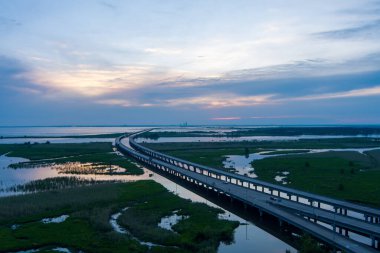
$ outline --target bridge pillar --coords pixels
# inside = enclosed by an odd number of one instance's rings
[[[260,217],[264,216],[263,215],[263,212],[260,208],[259,211]]]
[[[283,222],[282,219],[279,219],[279,226],[282,227],[283,226]]]
[[[369,236],[371,237],[371,246],[374,247],[375,247],[375,241],[376,241],[374,236],[373,235]]]

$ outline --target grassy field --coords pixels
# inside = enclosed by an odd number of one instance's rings
[[[178,142],[168,143],[144,143],[145,146],[158,150],[163,151],[195,150],[216,149],[242,149],[248,148],[254,150],[261,150],[261,151],[277,149],[316,149],[339,148],[355,148],[376,147],[380,147],[380,138],[334,138],[332,139],[307,139],[283,141],[251,141],[229,142],[190,142],[182,143]]]
[[[292,154],[292,151],[269,151],[278,148],[305,148],[309,149],[316,148],[332,148],[373,146],[380,147],[378,141],[372,141],[368,139],[365,143],[363,139],[336,139],[336,143],[331,140],[308,140],[284,142],[222,143],[172,143],[144,144],[150,147],[181,158],[212,167],[227,170],[222,166],[226,155],[243,155],[266,150],[270,154],[286,154],[286,156],[273,157],[255,161],[253,166],[259,179],[278,184],[283,184],[274,179],[277,175],[281,176],[281,172],[290,172],[286,179],[289,187],[333,197],[364,203],[380,207],[380,162],[380,149],[367,152],[363,155],[358,152],[327,152],[312,154]]]
[[[274,183],[278,183],[273,179],[281,172],[289,172],[287,179],[290,187],[342,199],[358,202],[362,202],[380,207],[380,167],[372,162],[372,159],[380,159],[373,156],[371,157],[354,152],[328,152],[326,153],[314,154],[292,155],[281,157],[275,157],[254,161],[253,166],[258,177],[263,180]]]
[[[109,133],[107,134],[102,134],[84,135],[72,135],[54,136],[42,136],[44,135],[38,136],[26,136],[28,135],[20,136],[9,136],[3,137],[5,136],[0,136],[0,139],[14,139],[35,138],[45,138],[43,139],[50,138],[116,138],[120,136],[126,134],[124,133]]]
[[[94,142],[92,143],[66,144],[8,144],[0,145],[0,154],[6,154],[9,156],[26,158],[32,160],[29,162],[24,162],[10,165],[14,168],[41,166],[41,165],[74,163],[91,163],[93,166],[84,174],[91,174],[104,173],[103,169],[111,165],[115,165],[127,170],[124,174],[132,174],[136,175],[143,174],[143,170],[136,165],[132,159],[120,156],[113,152],[113,147],[111,143],[102,143]],[[84,172],[82,170],[75,170],[75,168],[67,172],[76,174]]]
[[[19,196],[2,198],[0,204],[0,252],[4,252],[58,246],[88,252],[215,252],[221,240],[230,241],[233,237],[233,231],[239,223],[223,220],[218,220],[217,216],[220,210],[206,206],[205,204],[193,203],[170,193],[162,186],[152,181],[140,181],[132,183],[124,183],[102,184]],[[110,216],[125,207],[130,207],[120,218],[119,223],[126,226],[137,238],[162,245],[153,247],[150,251],[147,246],[142,245],[127,234],[119,234],[113,231],[109,223]],[[157,225],[161,218],[170,214],[174,210],[181,210],[180,212],[190,216],[187,220],[180,221],[174,228],[175,232],[169,231],[158,227]],[[64,214],[69,215],[68,219],[61,223],[44,224],[40,222],[42,218],[59,216]],[[11,224],[19,224],[18,228],[12,229]]]
[[[106,181],[90,179],[85,179],[74,176],[69,177],[59,177],[51,178],[36,180],[31,181],[24,184],[13,186],[5,190],[16,192],[21,192],[26,193],[44,191],[53,190],[57,190],[70,188],[82,186],[86,186],[105,183]],[[107,183],[111,183],[113,181],[107,181]]]

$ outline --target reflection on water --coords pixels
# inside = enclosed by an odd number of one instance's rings
[[[0,136],[6,137],[25,136],[47,136],[51,137],[58,136],[64,136],[91,135],[102,134],[123,133],[125,132],[130,133],[140,131],[147,128],[145,127],[0,127]]]
[[[71,163],[67,170],[61,169],[66,167],[63,165],[54,165],[38,166],[31,168],[24,168],[14,169],[7,167],[13,163],[30,161],[28,159],[13,157],[9,157],[3,154],[0,158],[0,196],[7,196],[9,195],[20,194],[20,192],[8,191],[10,189],[18,185],[22,185],[35,180],[40,180],[49,178],[66,177],[72,177],[71,171],[73,167]],[[149,174],[145,168],[144,170],[144,174],[139,176],[118,174],[115,172],[119,171],[123,173],[122,169],[117,168],[118,170],[111,173],[97,174],[75,174],[75,177],[82,179],[100,181],[113,181],[117,180],[122,181],[134,181],[138,180],[149,179]],[[81,170],[81,166],[77,169]]]
[[[180,215],[177,214],[179,210],[176,210],[172,212],[172,215],[168,216],[162,217],[159,223],[158,222],[158,227],[160,227],[167,230],[173,231],[172,227],[182,220],[188,219],[189,217],[190,216]]]
[[[295,155],[300,154],[311,154],[322,153],[331,151],[338,152],[358,152],[362,154],[365,152],[380,149],[380,147],[373,148],[356,148],[334,149],[274,149],[270,151],[266,151],[255,153],[249,154],[248,156],[244,155],[229,155],[225,156],[225,160],[223,162],[223,167],[229,170],[238,174],[243,175],[254,178],[258,177],[254,172],[254,167],[252,167],[252,162],[254,161],[272,157],[281,156]],[[278,172],[278,175],[274,179],[279,182],[282,182],[282,184],[288,184],[287,178],[288,172]],[[270,154],[273,152],[285,152],[285,153]]]
[[[4,139],[0,139],[0,144],[22,144],[30,142],[31,143],[48,143],[46,142],[55,143],[80,143],[101,142],[110,142],[114,143],[115,139],[116,138],[12,138],[6,139],[8,138],[2,138]]]
[[[340,135],[301,135],[297,136],[252,136],[230,137],[211,137],[213,136],[205,137],[159,137],[158,139],[140,138],[136,138],[136,142],[147,143],[158,143],[175,142],[173,143],[180,142],[225,142],[248,141],[291,141],[303,139],[324,139],[347,138],[360,138],[365,137],[376,138],[380,137],[380,135],[369,135],[371,136],[355,135],[346,136]]]
[[[156,181],[175,194],[183,198],[198,202],[204,203],[210,206],[217,207],[223,209],[225,213],[225,217],[231,220],[239,221],[241,225],[235,230],[234,243],[229,245],[222,243],[219,248],[219,252],[227,253],[242,252],[242,253],[255,251],[258,252],[284,252],[288,249],[292,252],[296,252],[296,250],[284,242],[274,236],[259,228],[253,224],[216,205],[197,194],[188,190],[180,185],[145,168],[143,168],[144,174],[139,176],[123,175],[83,175],[79,174],[75,176],[85,179],[102,180],[107,180],[111,181],[118,180],[127,182],[128,181],[146,180],[150,179]],[[52,167],[40,167],[25,169],[11,169],[6,167],[11,163],[23,161],[27,161],[27,159],[9,157],[5,156],[0,156],[0,188],[4,189],[13,186],[27,183],[34,180],[56,177],[60,177],[65,176],[69,177],[73,174],[59,174],[57,170]],[[0,192],[0,196],[12,195],[21,193],[7,192]]]

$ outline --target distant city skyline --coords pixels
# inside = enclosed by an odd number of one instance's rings
[[[155,1],[151,0],[131,1],[102,0],[98,1],[71,0],[61,1],[39,0],[0,0],[0,126],[35,125],[176,125],[186,122],[190,125],[247,125],[380,124],[380,0],[265,1],[226,1],[207,0],[189,1],[181,0]]]

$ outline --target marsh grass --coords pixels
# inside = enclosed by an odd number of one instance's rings
[[[254,161],[252,164],[259,179],[277,184],[282,184],[274,179],[281,172],[291,172],[287,176],[286,181],[291,183],[286,186],[323,195],[376,206],[380,207],[380,161],[380,149],[362,153],[350,151],[328,152],[309,154],[293,154],[289,152],[286,156],[272,157]],[[301,140],[297,141],[275,141],[220,143],[153,143],[143,144],[171,155],[204,165],[220,169],[234,171],[229,168],[223,168],[223,163],[226,155],[245,155],[245,149],[249,148],[250,153],[272,150],[269,154],[284,154],[285,152],[273,150],[281,148],[291,149],[338,148],[349,148],[380,147],[380,139],[372,138],[346,138],[340,139]]]
[[[104,142],[93,142],[91,143],[77,143],[73,144],[69,143],[61,144],[50,144],[46,143],[40,144],[4,144],[0,145],[0,153],[6,153],[10,152],[9,156],[26,158],[32,160],[38,160],[56,158],[72,156],[77,156],[85,154],[103,153],[112,151],[112,144]]]
[[[356,152],[325,152],[327,153],[313,154],[294,155],[282,157],[273,157],[255,161],[252,164],[258,177],[263,180],[279,184],[274,179],[278,172],[285,171],[289,172],[287,178],[291,183],[289,187],[356,202],[361,202],[376,206],[380,206],[380,167],[378,166],[379,156],[370,156]],[[378,154],[378,151],[371,151],[370,154]]]
[[[32,181],[25,184],[13,186],[4,190],[6,191],[27,193],[44,191],[57,190],[83,186],[87,186],[97,184],[106,183],[111,183],[111,181],[105,181],[89,179],[85,179],[72,176],[74,177],[58,177]]]
[[[106,174],[110,172],[105,169],[112,167],[126,169],[122,172],[118,171],[117,174],[122,174],[139,175],[143,174],[143,170],[138,166],[132,158],[121,156],[114,152],[111,143],[98,143],[63,144],[30,144],[0,145],[0,152],[8,153],[8,156],[21,157],[29,159],[32,161],[12,164],[9,166],[12,168],[30,168],[43,166],[66,165],[57,168],[61,168],[63,173],[78,174]],[[69,166],[76,162],[76,166]]]
[[[376,147],[380,147],[380,138],[332,138],[330,139],[305,139],[281,141],[255,141],[221,142],[188,142],[184,143],[178,142],[172,143],[168,142],[164,143],[143,143],[143,145],[159,151],[185,151],[215,149],[242,149],[249,148],[251,153],[255,153],[255,150],[263,151],[277,149],[317,149],[340,148],[353,148]]]
[[[182,199],[175,195],[169,193],[165,190],[155,189],[154,194],[150,193],[149,196],[143,196],[144,201],[137,203],[124,212],[120,218],[120,223],[126,227],[135,235],[145,241],[151,241],[160,245],[175,246],[194,252],[199,252],[203,249],[208,248],[209,252],[215,252],[220,241],[230,242],[234,239],[231,232],[240,224],[236,222],[227,221],[218,219],[219,209],[212,208],[200,203],[192,203],[191,201]],[[190,217],[180,221],[172,227],[175,232],[164,229],[157,226],[162,217],[170,215],[175,210],[180,210],[177,215],[185,215]]]
[[[39,248],[49,245],[55,245],[90,252],[145,252],[149,249],[127,235],[114,232],[109,223],[110,215],[126,207],[132,207],[119,220],[120,224],[125,225],[137,238],[152,242],[160,242],[164,245],[174,245],[178,247],[153,247],[150,252],[215,252],[221,240],[232,240],[234,228],[238,226],[237,222],[218,220],[217,214],[221,211],[202,204],[190,202],[170,193],[162,186],[152,181],[140,181],[131,183],[124,183],[102,184],[51,191],[19,196],[0,198],[0,251],[15,251],[24,249]],[[180,208],[182,214],[190,215],[189,219],[180,222],[174,226],[176,233],[159,228],[157,225],[161,218]],[[43,224],[39,221],[43,218],[57,216],[68,213],[69,217],[65,222],[55,224]],[[10,227],[13,223],[22,225],[14,231]]]

